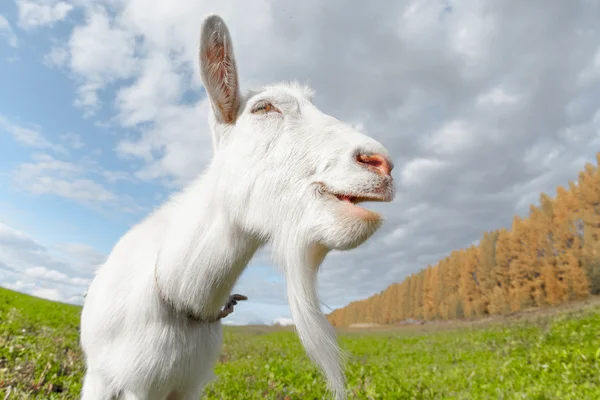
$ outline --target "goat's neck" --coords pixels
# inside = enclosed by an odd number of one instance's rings
[[[168,228],[164,234],[164,241],[159,253],[156,268],[156,280],[167,299],[179,308],[189,310],[200,316],[207,318],[215,317],[226,302],[235,283],[254,254],[262,243],[236,226],[218,187],[219,178],[211,176],[210,172],[188,187],[167,205],[166,214]]]

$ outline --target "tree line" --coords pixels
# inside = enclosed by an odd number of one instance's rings
[[[500,229],[484,233],[477,245],[454,251],[437,263],[409,276],[402,282],[393,284],[383,291],[364,300],[354,302],[326,316],[334,326],[346,326],[356,323],[394,324],[409,318],[423,320],[446,320],[508,313],[534,307],[549,306],[600,294],[600,167],[600,153],[597,153],[597,166],[587,162],[576,183],[570,180],[568,188],[558,186],[554,199],[542,192],[538,206],[531,205],[527,218],[514,217],[510,229]]]

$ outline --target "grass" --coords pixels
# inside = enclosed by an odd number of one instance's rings
[[[376,331],[349,331],[340,333],[340,343],[349,356],[347,368],[349,398],[365,399],[600,399],[600,307],[597,303],[591,306],[546,313],[508,323],[498,320],[485,324],[461,324],[456,328],[436,329],[434,324],[416,329],[396,329]],[[0,289],[0,399],[76,399],[79,395],[83,370],[81,354],[78,347],[78,307],[55,303]],[[295,334],[289,330],[263,327],[226,327],[224,349],[216,372],[220,379],[208,386],[205,399],[320,399],[324,397],[325,384],[320,374],[307,358]]]

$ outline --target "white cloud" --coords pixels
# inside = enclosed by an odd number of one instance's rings
[[[117,198],[115,193],[98,183],[84,176],[86,172],[83,167],[70,162],[58,160],[47,154],[34,155],[35,163],[23,163],[17,166],[12,172],[12,177],[15,184],[22,189],[37,195],[52,194],[67,198],[85,204],[116,202]]]
[[[434,133],[431,139],[428,147],[434,152],[440,154],[457,154],[466,151],[477,149],[479,140],[475,136],[477,132],[468,122],[460,120],[453,120],[441,127],[441,129]]]
[[[50,195],[59,196],[96,210],[116,210],[120,212],[137,213],[148,210],[130,196],[117,194],[114,190],[103,183],[103,181],[111,184],[124,179],[134,181],[130,174],[124,171],[113,171],[104,169],[92,158],[83,157],[75,162],[60,160],[48,154],[41,153],[32,155],[33,161],[19,164],[10,171],[12,182],[18,189],[36,195]]]
[[[207,100],[201,100],[195,104],[187,106],[175,106],[171,105],[162,107],[156,115],[152,126],[143,130],[138,138],[120,141],[117,147],[118,154],[124,157],[132,156],[146,161],[146,165],[135,174],[138,178],[144,180],[167,178],[178,183],[185,182],[196,176],[198,172],[207,162],[212,150],[209,136],[205,129],[198,126],[198,119],[202,120],[207,118],[209,106]],[[156,158],[157,153],[162,155]],[[195,152],[189,152],[192,148]]]
[[[21,28],[28,29],[47,26],[51,26],[57,22],[64,20],[73,9],[73,5],[63,1],[51,0],[16,0],[19,15],[18,16],[18,23]]]
[[[52,47],[51,51],[44,56],[44,64],[49,67],[61,67],[67,64],[69,60],[69,52],[67,48],[63,46]]]
[[[35,290],[36,287],[34,283],[32,283],[26,282],[22,280],[18,280],[13,283],[4,282],[3,278],[2,286],[12,290],[31,293],[32,290]],[[6,274],[4,271],[0,270],[0,276],[4,277]]]
[[[146,57],[140,65],[142,71],[134,84],[119,90],[116,98],[120,113],[120,119],[123,125],[129,127],[142,123],[152,121],[161,114],[161,109],[177,102],[183,92],[183,77],[173,69],[173,61],[166,55],[157,52]]]
[[[130,173],[122,171],[103,171],[102,174],[106,181],[110,183],[113,183],[124,180],[125,181],[133,181],[134,179],[131,175]]]
[[[453,4],[452,12],[455,18],[449,17],[449,28],[451,48],[457,51],[459,54],[467,57],[471,63],[484,63],[482,59],[488,55],[487,50],[497,34],[502,33],[497,31],[496,18],[493,8],[487,6],[482,2],[474,0]]]
[[[418,185],[422,183],[424,179],[435,174],[446,166],[446,163],[438,159],[416,158],[406,163],[401,173],[401,182],[405,185],[409,186],[414,185]]]
[[[52,269],[41,266],[34,267],[25,268],[23,274],[31,278],[57,282],[63,284],[69,284],[77,286],[88,286],[91,282],[91,278],[71,277],[65,273]],[[88,274],[100,265],[98,264],[84,264],[85,259],[73,259],[72,269],[76,269],[80,273]],[[55,249],[60,249],[60,246],[56,246]],[[102,256],[103,260],[106,257]]]
[[[11,135],[13,139],[22,144],[31,147],[43,149],[49,149],[64,154],[65,150],[62,146],[54,144],[44,137],[39,131],[16,124],[12,122],[7,118],[1,115],[0,116],[0,130],[5,131]]]
[[[93,12],[88,13],[85,25],[78,26],[74,29],[68,44],[70,69],[77,74],[82,82],[75,105],[84,109],[89,113],[95,112],[100,105],[98,91],[116,79],[126,79],[133,75],[137,67],[137,60],[134,56],[136,47],[135,37],[132,32],[122,28],[114,21],[110,20],[106,11],[102,8],[95,8]],[[62,55],[57,59],[64,61]]]
[[[113,122],[127,129],[128,135],[117,142],[117,155],[140,163],[136,178],[183,184],[198,173],[210,156],[206,100],[201,95],[197,67],[199,24],[208,13],[219,13],[226,19],[232,34],[243,87],[286,79],[309,80],[318,94],[314,102],[325,111],[362,128],[387,146],[394,159],[399,194],[393,203],[372,206],[388,217],[385,226],[367,244],[351,252],[335,252],[325,261],[320,277],[324,303],[334,306],[374,293],[455,249],[471,244],[485,230],[509,225],[514,212],[526,212],[525,202],[574,178],[585,162],[592,159],[600,144],[600,90],[598,2],[503,2],[475,0],[450,3],[443,1],[383,1],[375,5],[357,1],[303,2],[207,2],[180,0],[176,8],[167,3],[138,0],[107,0],[81,4],[86,18],[72,30],[68,43],[58,44],[69,52],[56,57],[75,75],[79,90],[77,104],[90,111],[116,106]],[[281,282],[272,284],[278,289],[269,301],[285,303]],[[265,281],[259,276],[246,282]],[[119,85],[114,93],[108,85]]]
[[[44,248],[27,235],[25,233],[15,230],[8,226],[0,223],[0,246],[4,246],[6,251],[22,250],[32,254],[39,254]]]
[[[35,278],[40,278],[58,281],[64,281],[68,278],[66,274],[60,272],[55,270],[51,270],[41,266],[33,267],[25,269],[25,275]]]
[[[67,256],[70,264],[76,267],[77,270],[84,271],[88,273],[91,273],[97,270],[106,260],[106,255],[89,245],[81,243],[62,243],[54,246],[55,249]]]
[[[90,283],[94,270],[105,261],[106,256],[90,246],[78,243],[66,243],[48,247],[41,244],[25,233],[14,229],[7,225],[0,223],[0,253],[3,257],[0,261],[0,286],[52,300],[81,304],[83,295]]]
[[[8,21],[4,16],[0,15],[0,36],[4,36],[10,46],[15,47],[19,46],[18,45],[18,41],[17,37]]]
[[[275,318],[272,322],[272,324],[276,324],[280,325],[285,326],[293,325],[294,323],[292,319],[293,318],[285,317],[277,317],[279,318]]]
[[[511,94],[506,92],[504,88],[500,87],[495,87],[489,91],[478,96],[476,101],[478,105],[488,105],[496,107],[502,105],[510,105],[516,103],[519,99],[517,95]]]
[[[35,288],[30,291],[31,295],[42,298],[48,299],[48,300],[64,302],[66,300],[58,289],[54,288]]]
[[[233,313],[223,320],[224,325],[254,325],[261,324],[270,325],[274,323],[274,321],[279,320],[282,322],[289,322],[290,318],[290,311],[288,306],[268,303],[264,303],[259,300],[254,299],[250,299],[247,301],[241,302],[236,305]]]
[[[577,83],[582,86],[589,85],[596,83],[600,80],[600,46],[598,46],[587,66],[581,70],[580,74],[577,78]]]
[[[74,149],[80,149],[85,146],[84,142],[82,140],[80,135],[73,133],[70,132],[59,136],[60,138],[65,144],[67,146]]]

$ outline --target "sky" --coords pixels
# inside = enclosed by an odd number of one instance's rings
[[[385,145],[393,158],[397,197],[392,203],[371,206],[387,218],[382,228],[363,246],[348,252],[331,252],[320,270],[319,289],[325,312],[371,295],[459,249],[477,242],[484,231],[510,226],[514,214],[525,215],[543,191],[554,196],[557,185],[567,185],[600,148],[600,3],[592,0],[466,1],[384,1],[368,4],[363,1],[230,1],[174,0],[170,2],[135,0],[7,0],[0,2],[0,286],[46,298],[80,305],[95,270],[102,264],[120,236],[162,202],[197,176],[209,162],[212,151],[207,123],[208,103],[198,74],[197,53],[200,25],[205,16],[216,12],[224,18],[232,35],[242,90],[284,80],[308,82],[316,92],[315,104],[327,113],[356,126]],[[268,248],[255,257],[234,290],[250,297],[225,321],[232,324],[290,322],[282,274],[268,262]]]

